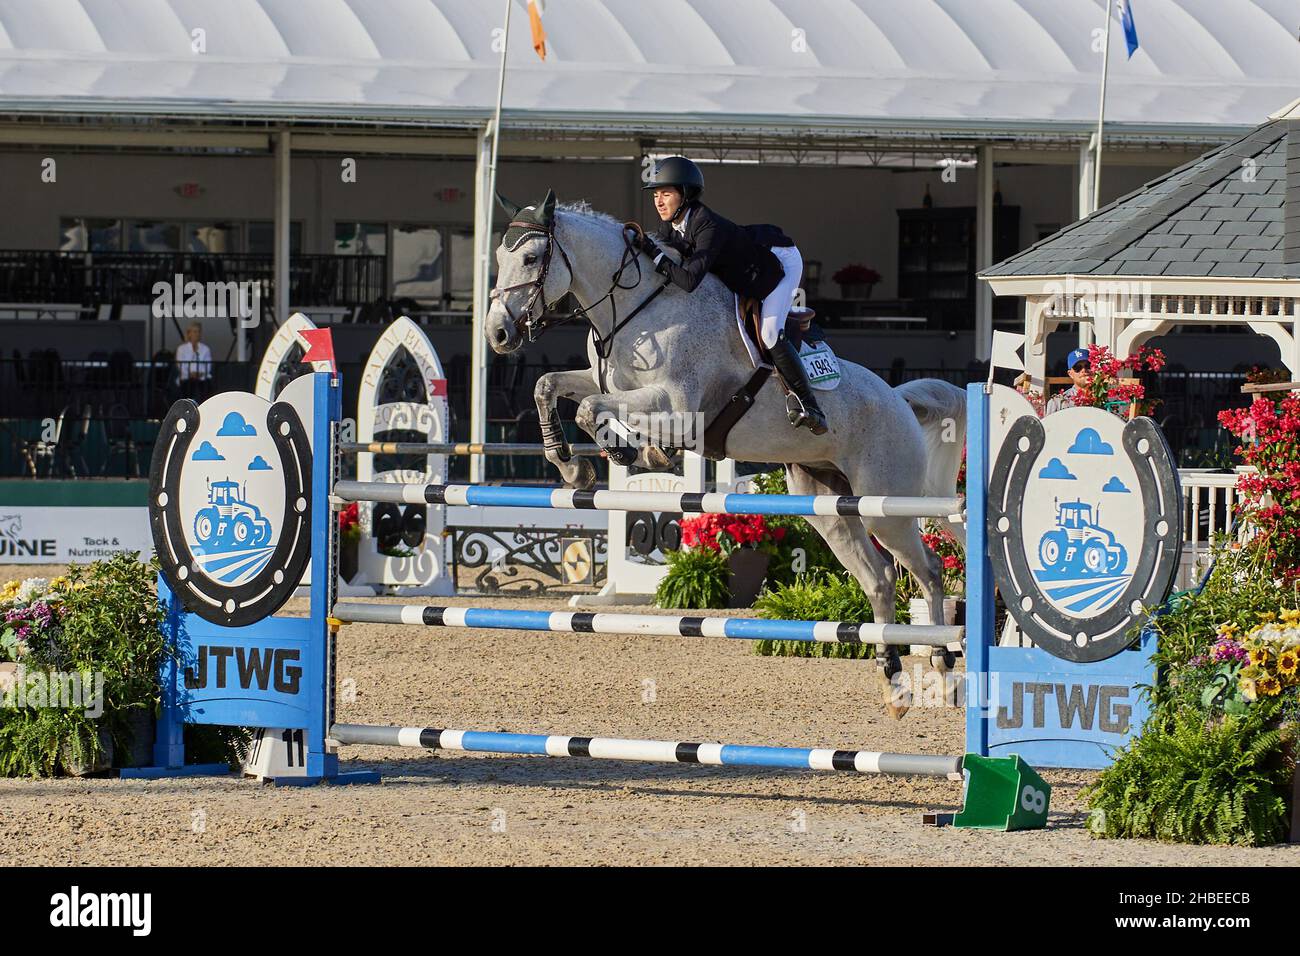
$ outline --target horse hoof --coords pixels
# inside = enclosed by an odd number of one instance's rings
[[[893,718],[897,720],[902,718],[910,709],[912,702],[912,696],[910,690],[895,683],[896,682],[882,676],[883,700],[886,711]]]
[[[596,472],[593,464],[587,458],[575,458],[571,471],[567,469],[563,474],[565,481],[566,487],[581,490],[588,490],[595,486]]]
[[[663,450],[656,446],[652,445],[646,445],[644,452],[644,456],[647,468],[657,471],[662,471],[666,470],[670,467],[672,460]]]

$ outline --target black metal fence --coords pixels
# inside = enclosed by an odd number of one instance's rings
[[[274,301],[274,261],[270,255],[226,253],[70,252],[35,250],[0,250],[0,302],[81,304],[90,311],[102,305],[136,305],[153,303],[155,283],[172,283],[178,274],[187,282],[262,282],[264,303]],[[290,299],[295,305],[325,307],[365,307],[387,297],[387,260],[385,256],[293,255],[289,263]]]

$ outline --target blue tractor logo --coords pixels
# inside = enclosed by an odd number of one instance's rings
[[[238,482],[227,480],[208,483],[208,504],[197,513],[194,522],[195,539],[207,552],[214,553],[261,546],[271,538],[272,530],[270,522],[262,516],[259,509],[247,501],[246,488],[241,489]]]
[[[1077,500],[1073,502],[1056,502],[1056,526],[1045,533],[1039,542],[1039,557],[1044,571],[1085,576],[1123,573],[1127,563],[1126,549],[1117,542],[1114,534],[1097,523],[1092,505]]]

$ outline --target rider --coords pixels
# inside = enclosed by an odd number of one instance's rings
[[[705,182],[698,166],[684,157],[676,156],[659,160],[645,189],[651,189],[661,222],[652,239],[648,234],[639,239],[640,248],[654,259],[655,269],[688,293],[694,290],[709,271],[716,274],[733,293],[762,300],[761,337],[777,370],[797,401],[786,400],[791,424],[805,426],[820,436],[827,431],[826,419],[815,398],[796,348],[786,338],[784,326],[802,275],[802,259],[793,242],[778,227],[766,225],[742,227],[722,217],[700,201]],[[680,265],[663,252],[660,242],[682,253]]]

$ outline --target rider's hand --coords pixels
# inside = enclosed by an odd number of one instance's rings
[[[637,240],[637,245],[640,250],[651,258],[655,258],[659,253],[663,251],[659,245],[649,234],[640,233]]]

